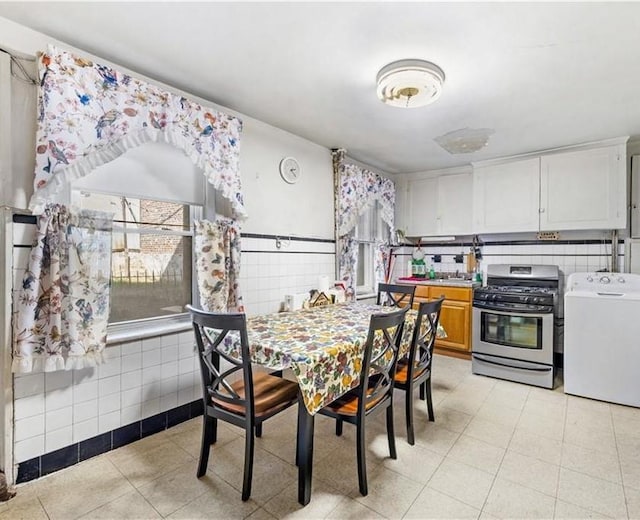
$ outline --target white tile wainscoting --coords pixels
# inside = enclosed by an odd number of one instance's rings
[[[195,355],[193,334],[189,328],[183,332],[174,332],[138,340],[108,345],[105,351],[106,363],[97,367],[74,371],[14,375],[14,463],[19,465],[18,476],[23,481],[45,474],[44,459],[40,468],[39,457],[57,452],[65,456],[78,445],[79,461],[85,444],[91,453],[96,443],[117,447],[116,437],[134,438],[126,427],[137,425],[144,437],[145,421],[155,428],[162,424],[162,414],[169,413],[184,421],[191,417],[183,413],[201,397],[199,366]],[[320,275],[334,279],[335,245],[333,240],[281,237],[279,249],[274,236],[252,235],[242,239],[243,252],[240,284],[248,316],[278,311],[285,294],[309,291],[316,288]],[[13,223],[13,293],[15,297],[25,271],[35,227],[28,223]],[[102,438],[113,431],[113,443]]]

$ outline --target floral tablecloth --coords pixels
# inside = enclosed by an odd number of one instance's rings
[[[364,347],[372,314],[396,310],[389,307],[359,303],[329,305],[291,312],[252,317],[247,320],[248,335],[253,363],[275,370],[291,368],[299,383],[308,413],[313,414],[358,384]],[[417,315],[416,311],[410,310],[407,314],[400,353],[401,357],[408,353]],[[239,345],[235,342],[228,345],[233,354],[239,355]],[[439,327],[438,338],[446,335],[443,329]]]

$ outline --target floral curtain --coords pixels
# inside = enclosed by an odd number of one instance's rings
[[[197,279],[201,308],[211,312],[245,312],[239,288],[241,246],[240,239],[240,230],[237,223],[231,219],[219,218],[213,222],[204,220],[195,222],[195,250]]]
[[[77,369],[102,363],[106,338],[109,310],[112,214],[89,210],[71,211],[61,205],[48,205],[38,219],[36,237],[30,254],[28,267],[15,301],[13,322],[14,332],[13,372],[52,371],[64,369]]]
[[[382,217],[392,231],[394,227],[395,193],[395,185],[391,180],[356,165],[343,163],[340,169],[340,177],[338,205],[338,226],[339,236],[346,234],[356,226],[359,216],[376,201],[380,202],[382,209]]]
[[[246,216],[241,190],[239,170],[239,146],[242,123],[238,118],[209,108],[108,67],[50,46],[48,52],[39,58],[38,125],[36,143],[36,164],[33,196],[29,208],[37,214],[67,182],[86,175],[99,166],[113,160],[129,149],[150,141],[164,141],[181,149],[201,169],[208,180],[230,203],[235,217],[240,219]]]
[[[336,207],[336,228],[338,263],[338,278],[345,282],[347,298],[355,299],[355,283],[358,249],[353,233],[358,221],[358,217],[378,201],[382,209],[382,218],[392,232],[394,228],[395,196],[395,186],[393,182],[373,172],[352,164],[345,164],[346,151],[342,149],[337,149],[333,152],[334,184],[334,199]],[[389,244],[377,243],[374,259],[374,272],[376,284],[385,281],[388,275],[386,272],[390,250]]]
[[[353,231],[347,235],[343,236],[338,239],[338,249],[339,279],[344,283],[345,289],[345,294],[347,301],[355,299],[355,278],[357,266],[358,252],[358,245],[354,237]]]

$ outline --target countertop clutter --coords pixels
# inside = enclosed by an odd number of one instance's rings
[[[399,277],[395,282],[402,284],[428,285],[435,286],[442,286],[465,287],[472,288],[479,287],[483,284],[466,277],[437,278],[433,279],[414,277]]]

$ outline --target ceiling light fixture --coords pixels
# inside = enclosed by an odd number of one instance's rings
[[[410,108],[424,106],[430,104],[440,96],[445,78],[443,70],[435,64],[424,60],[414,59],[409,59],[392,62],[381,69],[377,76],[377,93],[380,100],[389,105],[404,108]]]

